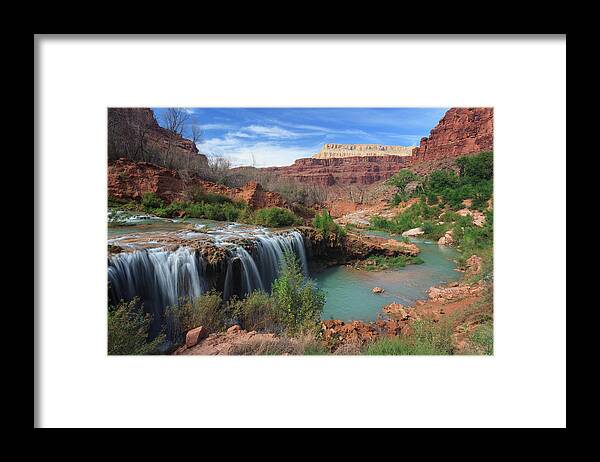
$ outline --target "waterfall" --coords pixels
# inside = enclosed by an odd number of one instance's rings
[[[302,235],[297,231],[292,231],[282,234],[271,234],[263,231],[249,237],[256,242],[256,249],[250,252],[240,245],[231,243],[223,244],[216,238],[217,245],[226,245],[228,252],[227,263],[222,287],[211,287],[211,282],[207,276],[207,266],[199,253],[185,247],[180,247],[175,251],[170,252],[163,249],[147,249],[113,255],[109,259],[108,269],[109,297],[112,304],[116,304],[121,300],[130,300],[137,296],[144,304],[146,311],[154,315],[155,321],[161,323],[165,307],[176,305],[181,298],[195,298],[210,288],[215,288],[223,293],[224,299],[229,299],[233,294],[244,296],[258,289],[270,292],[272,283],[277,277],[284,260],[284,251],[290,251],[296,253],[305,274],[307,274],[307,259]]]
[[[152,314],[158,324],[162,319],[162,315],[165,307],[176,305],[181,297],[188,297],[193,298],[202,294],[207,288],[204,276],[205,265],[200,255],[186,248],[182,247],[173,252],[169,252],[159,249],[151,249],[113,255],[109,260],[108,271],[109,291],[111,302],[115,304],[122,300],[130,300],[138,296],[144,304],[146,312]]]

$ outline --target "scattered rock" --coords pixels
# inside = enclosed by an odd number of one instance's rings
[[[208,332],[206,328],[202,326],[189,330],[186,334],[185,342],[186,348],[191,348],[198,344],[198,342],[208,336]]]
[[[441,237],[438,241],[438,245],[452,245],[454,242],[452,230],[450,230],[445,233],[445,235]]]
[[[465,284],[459,284],[458,286],[450,287],[431,287],[428,292],[429,300],[435,301],[446,302],[470,296],[478,294],[483,288],[478,284],[469,285]]]
[[[372,290],[373,293],[377,294],[379,293],[383,293],[385,290],[382,288],[378,287],[374,287]]]
[[[420,235],[424,234],[424,230],[421,229],[423,228],[418,227],[420,228],[414,228],[406,231],[402,233],[402,236],[405,237],[411,237]]]
[[[478,256],[474,254],[466,260],[466,267],[467,265],[466,275],[470,276],[473,275],[478,274],[481,272],[482,266],[482,259]]]
[[[398,319],[402,320],[406,320],[410,317],[404,306],[398,303],[392,303],[383,307],[383,311],[388,314]]]
[[[241,330],[240,326],[236,324],[232,326],[227,329],[227,333],[233,333],[237,332]]]

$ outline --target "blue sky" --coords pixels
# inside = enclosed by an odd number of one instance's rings
[[[199,151],[209,156],[216,155],[228,158],[234,166],[253,164],[258,167],[289,165],[299,158],[311,156],[318,152],[324,143],[370,143],[409,146],[418,145],[420,138],[428,135],[448,108],[185,108],[190,115],[189,124],[185,127],[184,136],[190,137],[192,123],[199,126],[203,135],[198,145]],[[165,109],[153,108],[158,121],[162,126]]]

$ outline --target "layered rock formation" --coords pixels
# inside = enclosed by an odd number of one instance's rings
[[[192,140],[187,139],[176,133],[159,126],[151,108],[108,108],[108,147],[109,159],[114,159],[124,157],[136,160],[147,160],[159,157],[174,159],[192,160],[197,163],[207,164],[207,157],[199,153],[198,149]]]
[[[369,185],[390,178],[402,168],[408,165],[409,156],[391,155],[378,156],[348,157],[320,158],[304,158],[296,160],[293,165],[284,167],[271,167],[263,169],[286,178],[291,178],[300,182],[323,186],[344,185]]]
[[[447,157],[454,158],[464,155],[486,151],[493,151],[493,108],[450,108],[435,127],[430,131],[430,135],[421,139],[419,147],[414,148],[412,154],[416,158],[412,160],[416,162],[423,158],[436,158]]]
[[[337,144],[329,143],[324,145],[320,152],[314,155],[313,158],[320,159],[342,158],[351,157],[378,156],[410,156],[415,146],[409,146],[386,145],[372,144]]]
[[[237,201],[242,201],[252,208],[275,207],[286,207],[286,202],[279,194],[264,190],[258,182],[250,182],[241,188],[231,188],[218,184],[206,181],[194,176],[184,179],[177,171],[169,169],[147,162],[137,162],[127,159],[119,159],[114,161],[109,161],[108,170],[108,196],[116,199],[139,200],[146,193],[153,193],[167,202],[171,202],[175,200],[188,200],[191,192],[198,189],[206,193],[213,193],[223,195]]]

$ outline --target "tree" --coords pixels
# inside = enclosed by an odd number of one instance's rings
[[[179,135],[183,135],[184,128],[190,117],[190,114],[183,108],[167,108],[167,109],[163,116],[163,121],[165,128]]]

